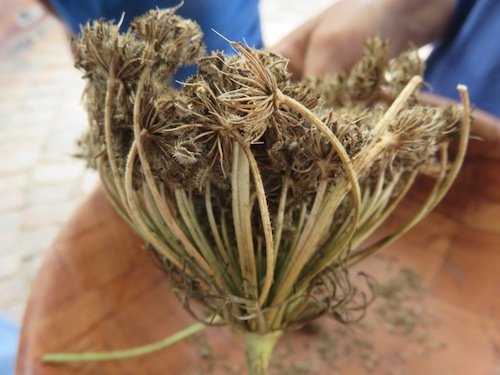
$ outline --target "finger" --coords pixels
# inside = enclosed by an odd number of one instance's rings
[[[311,34],[318,22],[318,18],[316,17],[303,24],[293,31],[280,41],[271,47],[270,51],[281,55],[289,60],[288,70],[293,74],[294,78],[299,78],[303,76],[304,59]]]

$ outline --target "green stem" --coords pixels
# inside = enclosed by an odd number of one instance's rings
[[[116,360],[126,359],[146,355],[165,348],[172,345],[185,338],[200,331],[206,327],[205,323],[200,322],[188,327],[161,341],[143,346],[129,349],[106,352],[69,353],[53,353],[42,355],[42,361],[46,363],[82,362],[92,362]],[[219,315],[214,317],[214,318],[208,321],[211,323],[217,323],[220,319]]]
[[[248,375],[267,375],[268,373],[270,360],[275,346],[283,332],[281,331],[275,331],[263,335],[254,333],[244,333],[248,367]]]

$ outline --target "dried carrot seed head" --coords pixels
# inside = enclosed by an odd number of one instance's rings
[[[226,322],[246,331],[264,332],[292,328],[325,313],[341,321],[347,321],[351,310],[359,311],[368,301],[352,287],[348,268],[410,228],[441,199],[455,177],[465,149],[469,118],[460,106],[424,107],[416,99],[423,64],[411,53],[389,62],[386,42],[376,38],[367,41],[364,57],[351,73],[314,81],[291,82],[285,58],[232,42],[236,54],[228,57],[219,51],[205,57],[201,32],[196,24],[175,15],[175,10],[154,10],[134,20],[131,29],[121,33],[117,25],[100,21],[84,27],[77,43],[77,66],[84,71],[87,80],[86,101],[91,131],[82,139],[83,153],[91,161],[95,160],[113,203],[130,224],[151,245],[172,276],[186,303],[195,298],[211,311],[221,314]],[[436,187],[418,214],[394,234],[373,244],[363,245],[365,239],[385,220],[421,172],[436,175]],[[176,90],[169,79],[179,66],[197,62],[198,72]],[[448,142],[461,138],[458,155],[454,160],[447,160]]]

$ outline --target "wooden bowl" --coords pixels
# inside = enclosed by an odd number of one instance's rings
[[[474,138],[471,142],[464,166],[450,193],[432,213],[402,238],[376,256],[363,263],[360,268],[382,279],[390,277],[402,267],[410,267],[420,274],[425,289],[418,306],[432,316],[436,323],[427,327],[428,340],[393,336],[382,327],[362,332],[337,344],[327,337],[340,329],[335,321],[323,317],[309,327],[285,337],[278,345],[276,351],[278,362],[273,366],[272,373],[291,374],[293,369],[313,374],[366,374],[370,366],[376,374],[440,375],[447,374],[491,375],[500,369],[500,269],[500,120],[476,110],[473,126]],[[52,352],[108,351],[143,345],[160,340],[194,323],[193,318],[185,312],[169,288],[167,276],[155,266],[140,240],[117,214],[99,188],[81,205],[57,238],[47,256],[35,281],[24,319],[17,363],[17,375],[105,374],[116,375],[135,374],[246,374],[243,341],[224,327],[208,327],[195,339],[188,339],[162,351],[142,357],[119,361],[49,365],[41,363],[42,354]],[[419,205],[424,196],[417,187],[386,225],[395,225]],[[374,345],[369,354],[349,349],[347,341],[358,347]],[[293,358],[294,366],[288,367],[288,358]],[[435,102],[440,100],[429,96],[426,101]]]

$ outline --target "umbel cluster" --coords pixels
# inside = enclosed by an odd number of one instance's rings
[[[111,22],[98,21],[84,27],[81,36],[75,40],[77,64],[87,81],[84,99],[89,118],[89,129],[80,141],[82,156],[98,169],[107,192],[118,212],[151,247],[170,274],[185,307],[192,312],[190,301],[200,301],[208,315],[216,314],[238,331],[265,334],[293,329],[325,313],[342,322],[357,318],[368,300],[352,286],[349,268],[409,230],[441,200],[458,172],[466,148],[470,115],[460,106],[429,107],[419,103],[417,95],[422,83],[423,64],[412,50],[390,61],[386,42],[377,38],[367,40],[363,58],[350,72],[319,80],[294,81],[287,71],[287,60],[277,55],[253,49],[241,43],[231,43],[235,53],[229,56],[221,52],[206,54],[199,25],[176,15],[174,10],[154,10],[134,20],[128,31]],[[374,232],[395,209],[421,174],[434,181],[423,206],[394,232],[368,242]],[[176,87],[172,77],[180,66],[197,64],[197,73]],[[447,149],[451,141],[458,143],[451,158]]]

